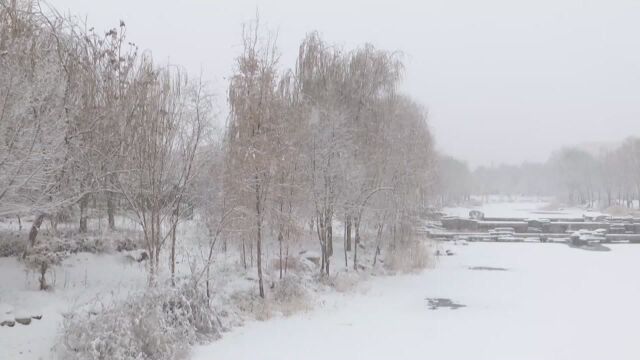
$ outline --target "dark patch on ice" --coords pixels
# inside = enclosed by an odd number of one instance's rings
[[[17,317],[16,316],[15,321],[23,325],[27,325],[31,324],[31,317]]]
[[[447,255],[445,256],[450,256],[454,255],[453,251],[447,249],[444,253],[439,250],[436,251],[435,255],[438,256],[442,256]]]
[[[455,310],[462,307],[466,307],[466,305],[454,303],[451,299],[443,298],[427,298],[428,304],[430,310],[435,310],[439,308],[442,308],[447,307],[453,310]]]
[[[607,252],[612,250],[608,247],[601,244],[580,245],[574,245],[569,243],[569,247],[590,251],[596,251]]]
[[[508,269],[506,268],[497,267],[481,266],[476,266],[472,267],[469,267],[469,270],[476,270],[495,271],[508,271]]]

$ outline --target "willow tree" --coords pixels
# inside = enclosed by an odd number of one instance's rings
[[[39,228],[46,215],[54,215],[59,211],[76,203],[86,193],[78,184],[78,178],[85,174],[83,159],[87,151],[82,141],[82,135],[90,132],[90,123],[85,116],[84,96],[86,89],[83,79],[84,69],[77,55],[84,45],[68,29],[75,25],[58,15],[47,16],[41,11],[39,2],[0,1],[0,215],[34,214],[35,218],[29,237],[30,245],[34,245]]]
[[[304,121],[307,128],[304,151],[308,189],[314,208],[313,218],[321,252],[321,273],[329,274],[333,249],[333,223],[336,211],[341,203],[344,186],[346,164],[344,154],[350,151],[349,147],[352,134],[347,124],[348,117],[344,105],[344,96],[348,66],[345,56],[338,50],[329,46],[322,41],[317,33],[312,33],[301,43],[295,73]]]
[[[225,191],[232,193],[234,198],[243,206],[245,215],[244,224],[255,237],[259,291],[260,296],[264,298],[263,272],[262,263],[266,213],[272,185],[275,180],[275,169],[280,143],[277,139],[280,133],[278,126],[278,119],[281,100],[278,94],[279,75],[277,70],[278,52],[272,39],[261,39],[257,22],[242,29],[243,52],[236,60],[236,68],[229,85],[229,97],[230,113],[227,131],[227,182]]]
[[[392,216],[390,220],[392,246],[402,246],[413,239],[415,228],[419,221],[419,216],[429,204],[431,195],[437,178],[436,157],[432,135],[428,125],[426,112],[423,108],[408,97],[402,96],[398,99],[390,127],[395,130],[387,133],[386,143],[389,150],[389,159],[385,174],[385,182],[393,189]]]
[[[357,270],[357,249],[360,239],[360,228],[367,205],[371,198],[380,191],[389,191],[390,187],[383,185],[383,172],[386,166],[388,147],[384,140],[388,133],[396,130],[391,126],[395,99],[396,88],[401,78],[403,66],[396,53],[376,49],[368,44],[351,52],[348,57],[347,89],[344,101],[347,107],[348,123],[353,132],[353,150],[347,155],[351,165],[346,168],[350,190],[346,192],[347,199],[345,209],[346,226],[349,230],[353,225],[355,245],[353,267]],[[345,239],[347,251],[350,247],[349,231]]]
[[[301,103],[306,112],[306,118],[309,134],[306,154],[310,181],[310,190],[316,210],[315,221],[322,254],[321,270],[328,274],[333,253],[333,222],[338,209],[344,209],[345,234],[345,263],[347,259],[347,251],[351,250],[351,230],[354,229],[357,249],[361,222],[367,203],[373,195],[384,189],[380,169],[384,167],[380,154],[385,151],[382,140],[385,133],[394,130],[389,128],[389,99],[393,98],[402,70],[402,65],[395,53],[379,50],[370,45],[346,53],[323,42],[317,33],[312,33],[305,39],[300,47],[296,70]],[[354,253],[354,267],[357,267],[357,253]]]
[[[188,189],[196,176],[195,160],[209,116],[207,99],[199,82],[190,82],[181,70],[176,68],[156,68],[149,58],[143,58],[137,68],[135,80],[132,84],[137,100],[135,110],[125,128],[127,135],[122,146],[127,156],[122,158],[122,169],[116,180],[115,188],[126,201],[135,218],[141,227],[149,257],[149,280],[151,285],[155,284],[160,267],[159,262],[161,251],[170,240],[173,252],[175,245],[175,228],[180,218],[180,206],[184,201]],[[171,256],[171,268],[172,276],[175,271],[175,257]]]

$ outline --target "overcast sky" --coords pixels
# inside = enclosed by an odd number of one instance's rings
[[[218,102],[224,104],[226,79],[232,70],[234,57],[239,53],[241,24],[252,19],[258,10],[263,23],[277,32],[284,67],[293,65],[299,43],[307,32],[317,29],[328,42],[348,47],[368,42],[385,49],[403,51],[406,68],[403,90],[428,107],[432,127],[440,150],[476,165],[545,160],[552,150],[564,145],[588,142],[609,142],[640,134],[640,0],[548,0],[526,1],[502,0],[427,0],[423,1],[329,0],[306,1],[300,0],[119,0],[99,1],[77,0],[48,0],[59,10],[87,17],[89,24],[101,30],[116,26],[120,18],[127,23],[130,40],[153,52],[155,60],[180,64],[195,74],[203,72],[219,95]]]

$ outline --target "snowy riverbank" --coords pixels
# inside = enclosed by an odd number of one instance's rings
[[[0,359],[17,359],[32,360],[56,358],[68,359],[67,354],[59,351],[72,346],[74,358],[84,359],[87,350],[77,346],[101,346],[111,344],[114,339],[126,339],[117,348],[135,347],[136,341],[148,337],[132,330],[130,325],[141,319],[150,319],[150,314],[126,310],[134,305],[146,308],[141,297],[147,288],[146,261],[138,262],[141,250],[118,252],[112,249],[98,254],[81,252],[68,254],[61,264],[50,271],[47,277],[51,287],[49,291],[38,291],[38,276],[16,257],[0,257],[0,315],[12,320],[24,313],[42,315],[42,319],[32,321],[30,325],[0,326]],[[358,290],[359,283],[370,278],[372,274],[383,275],[393,263],[393,254],[378,258],[378,266],[372,267],[375,250],[373,237],[367,233],[359,253],[359,263],[362,270],[356,273],[351,268],[353,260],[350,253],[348,272],[342,259],[336,260],[330,277],[319,277],[318,256],[315,251],[317,244],[312,237],[291,247],[284,281],[279,279],[278,248],[269,243],[263,248],[267,261],[264,267],[267,300],[258,298],[255,270],[249,263],[246,269],[242,264],[241,255],[235,247],[229,247],[228,251],[216,250],[212,267],[210,309],[213,313],[214,330],[206,336],[197,335],[199,340],[181,338],[174,344],[187,352],[190,345],[197,342],[209,342],[219,337],[221,331],[223,338],[241,329],[243,324],[285,316],[305,310],[322,307],[327,296],[339,293],[346,297]],[[202,271],[207,237],[196,220],[179,229],[179,234],[186,242],[177,250],[178,278],[188,281]],[[426,247],[419,255],[423,263],[429,258]],[[343,255],[343,245],[336,241],[334,251]],[[400,268],[409,267],[412,262],[407,256]],[[166,271],[161,274],[161,283],[166,283],[169,275]],[[165,324],[157,329],[169,332],[169,325]],[[158,350],[169,358],[173,359],[174,355]],[[88,345],[84,335],[90,340],[96,339]]]

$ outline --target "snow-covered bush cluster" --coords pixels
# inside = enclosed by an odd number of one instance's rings
[[[59,358],[80,360],[101,359],[170,360],[184,358],[188,353],[190,345],[220,337],[221,324],[216,313],[210,306],[206,295],[189,284],[177,287],[159,287],[129,298],[123,302],[115,302],[108,305],[104,305],[102,309],[68,314],[64,322],[63,333],[57,350]]]
[[[23,255],[26,248],[26,242],[22,236],[16,232],[0,232],[0,257],[19,256]]]
[[[91,233],[80,233],[72,231],[67,233],[56,235],[59,241],[55,242],[58,247],[57,251],[65,251],[71,253],[83,252],[96,254],[136,250],[144,247],[139,235],[131,232],[118,231],[114,232],[110,231]],[[48,242],[47,236],[43,236],[42,242]]]
[[[46,234],[40,235],[38,243],[41,249],[49,249],[54,252],[71,254],[80,253],[92,253],[96,254],[127,251],[139,249],[144,247],[137,234],[128,234],[124,235],[118,232],[109,232],[94,234],[85,234],[74,232],[69,232],[62,234],[54,235]],[[33,251],[27,247],[27,242],[23,234],[16,233],[3,233],[0,237],[0,257],[15,256],[22,256],[26,250]]]
[[[41,235],[39,241],[34,247],[35,248],[49,249],[50,251],[60,253],[72,254],[80,252],[95,253],[102,253],[110,251],[111,247],[108,240],[100,236],[88,236],[83,234],[79,236],[73,235]],[[34,250],[29,248],[28,252],[32,252]]]
[[[310,308],[310,299],[308,291],[304,286],[305,281],[296,275],[291,275],[285,277],[274,284],[274,287],[271,292],[271,299],[281,313],[285,315],[289,315]]]
[[[334,276],[324,279],[324,282],[330,286],[337,291],[343,293],[348,292],[353,290],[362,279],[364,277],[366,277],[366,273],[348,272],[337,272]]]
[[[29,249],[24,258],[24,261],[27,267],[39,274],[40,290],[47,290],[49,287],[46,276],[49,269],[56,265],[60,265],[64,259],[69,253],[64,250],[63,242],[57,238],[53,238],[46,242],[42,242]]]
[[[230,296],[230,301],[235,309],[237,309],[238,314],[244,314],[248,319],[263,320],[267,320],[273,316],[273,311],[271,303],[267,301],[258,294],[253,289],[247,289],[234,292]]]

